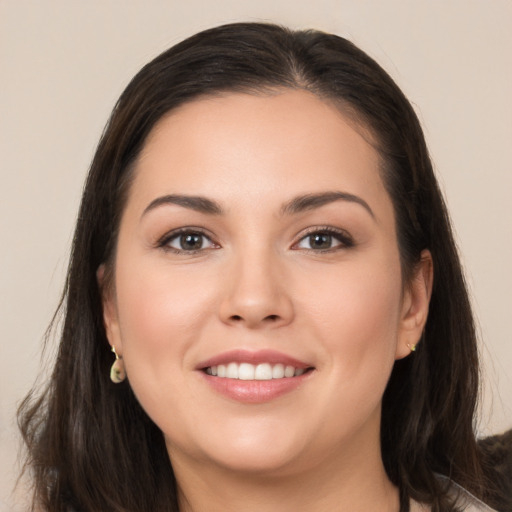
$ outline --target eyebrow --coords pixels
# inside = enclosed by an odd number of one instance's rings
[[[295,198],[283,205],[281,210],[282,214],[294,214],[313,209],[338,201],[346,201],[361,205],[371,216],[371,217],[375,219],[375,214],[367,202],[360,197],[350,193],[338,191],[329,191],[327,192],[303,195]]]
[[[213,215],[222,215],[223,211],[220,205],[211,199],[199,196],[177,195],[166,195],[154,199],[145,209],[142,216],[146,215],[150,211],[162,205],[172,204],[197,211],[201,213]]]
[[[281,208],[281,215],[291,215],[318,208],[337,201],[346,201],[361,205],[374,219],[375,215],[368,203],[360,197],[350,193],[338,191],[329,191],[327,192],[301,195],[284,204]],[[176,205],[210,215],[222,215],[224,212],[221,206],[213,200],[200,196],[178,195],[172,194],[159,197],[153,200],[145,209],[142,216],[155,209],[163,205]]]

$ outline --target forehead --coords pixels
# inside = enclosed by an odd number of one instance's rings
[[[368,135],[332,104],[306,91],[284,90],[271,95],[257,95],[234,93],[197,99],[174,110],[160,120],[150,134],[136,164],[131,196],[149,200],[162,193],[183,193],[213,196],[220,201],[233,199],[234,195],[257,201],[285,196],[341,188],[348,192],[370,196],[385,193],[379,172],[380,158]]]

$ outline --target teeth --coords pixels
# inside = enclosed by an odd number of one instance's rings
[[[254,380],[255,378],[255,367],[252,365],[247,363],[243,363],[239,365],[238,370],[238,378],[241,380]],[[236,363],[232,363],[228,366],[230,366]],[[232,377],[235,378],[237,377]]]
[[[284,377],[284,365],[282,364],[277,364],[272,367],[272,378],[276,378],[275,379]]]
[[[239,363],[232,362],[226,365],[219,365],[206,368],[206,373],[209,375],[225,378],[244,380],[266,380],[286,378],[303,375],[305,372],[305,368],[296,368],[290,365],[277,364],[273,365],[266,363],[255,365],[248,363]]]
[[[284,376],[288,378],[291,377],[293,377],[295,372],[295,368],[292,366],[286,366],[284,372]]]
[[[272,378],[272,369],[271,365],[267,363],[257,365],[255,371],[255,380],[271,380]]]
[[[234,363],[229,363],[227,366],[226,373],[226,377],[228,378],[235,379],[239,379],[238,364],[233,362]]]

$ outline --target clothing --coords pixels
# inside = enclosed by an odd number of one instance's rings
[[[485,504],[471,494],[456,483],[452,483],[452,487],[450,491],[450,495],[457,495],[457,500],[456,505],[465,512],[497,512]]]
[[[451,482],[451,485],[449,495],[458,498],[455,504],[458,509],[464,512],[498,512],[493,509],[475,497],[466,490],[454,482]],[[431,508],[430,507],[411,500],[410,508],[410,512],[430,512]],[[437,475],[440,480],[447,480],[447,478],[441,475]]]

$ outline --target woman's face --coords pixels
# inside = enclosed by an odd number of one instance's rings
[[[234,94],[196,100],[168,114],[152,131],[140,156],[121,223],[116,256],[114,286],[105,292],[104,307],[108,339],[123,357],[130,384],[145,411],[163,431],[171,459],[177,466],[191,461],[244,471],[299,471],[344,455],[348,459],[378,450],[381,399],[395,359],[406,356],[421,334],[428,301],[424,276],[420,271],[410,286],[402,283],[393,206],[380,178],[378,153],[340,112],[308,92],[285,90],[270,96]]]

